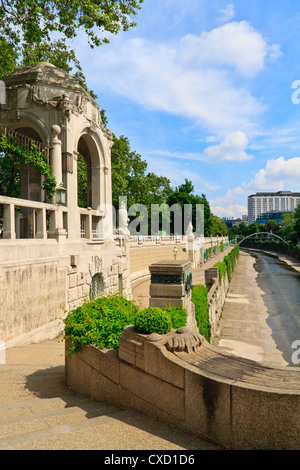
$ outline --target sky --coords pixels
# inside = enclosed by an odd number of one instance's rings
[[[95,92],[101,109],[105,109],[110,130],[118,137],[122,135],[128,137],[132,151],[136,151],[148,164],[148,170],[170,179],[172,186],[177,187],[187,179],[194,184],[194,194],[205,194],[215,216],[237,218],[247,214],[248,196],[259,191],[300,190],[300,4],[294,0],[228,0],[145,0],[135,20],[138,26],[114,36],[109,36],[110,43],[93,49],[89,48],[85,38],[79,37],[75,45],[89,88]]]

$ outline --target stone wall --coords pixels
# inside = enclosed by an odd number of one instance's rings
[[[189,333],[185,332],[186,341],[179,341],[177,337],[183,334],[173,330],[167,335],[143,335],[136,333],[133,327],[128,327],[121,336],[119,350],[100,350],[92,346],[85,347],[79,354],[70,355],[66,350],[66,382],[75,392],[86,394],[99,401],[106,401],[125,409],[132,408],[225,447],[231,449],[267,450],[300,449],[300,372],[298,368],[273,368],[248,360],[232,356],[210,345],[202,338],[196,335],[189,342]],[[171,348],[172,344],[180,346]]]
[[[230,283],[229,283],[227,274],[226,272],[220,283],[218,268],[211,268],[205,271],[205,277],[206,285],[208,289],[208,295],[209,317],[211,328],[211,334],[213,338],[217,330],[219,321],[221,316],[223,307],[225,302]]]
[[[129,252],[130,258],[130,269],[131,275],[133,275],[140,272],[147,271],[149,272],[149,266],[154,263],[163,260],[174,260],[174,255],[173,251],[175,244],[170,245],[158,246],[154,245],[152,246],[145,246],[130,248]],[[182,246],[178,247],[178,251],[177,260],[188,260],[188,254],[185,246],[181,247]]]
[[[64,310],[66,306],[67,279],[66,272],[66,268],[60,268],[58,261],[47,261],[41,262],[37,261],[3,268],[0,278],[0,324],[1,340],[5,342],[11,341],[15,338],[19,338],[42,327],[56,321],[64,316]]]
[[[126,248],[117,248],[114,242],[102,243],[66,243],[63,247],[54,240],[39,241],[35,240],[21,240],[17,243],[1,239],[0,250],[0,338],[8,347],[53,338],[63,331],[64,327],[63,321],[69,311],[81,305],[92,292],[93,279],[98,277],[103,284],[103,294],[107,295],[120,291],[129,299],[131,295],[131,288]]]

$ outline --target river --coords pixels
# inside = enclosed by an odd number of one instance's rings
[[[291,365],[291,354],[293,341],[300,341],[300,273],[295,271],[286,264],[275,257],[263,253],[251,251],[251,255],[255,257],[256,261],[254,267],[258,273],[257,282],[263,293],[263,299],[268,312],[268,317],[267,322],[272,331],[272,335],[277,347],[282,353],[285,360]]]

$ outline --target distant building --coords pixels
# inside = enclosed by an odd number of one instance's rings
[[[264,224],[269,220],[273,220],[279,223],[280,222],[284,220],[284,214],[291,213],[295,212],[293,211],[286,211],[282,212],[272,211],[262,214],[258,219],[257,217],[256,222],[258,222]]]
[[[300,192],[282,191],[277,192],[259,192],[255,194],[248,197],[248,225],[254,223],[257,219],[261,219],[262,214],[271,213],[282,213],[293,212],[300,204]]]
[[[243,221],[239,218],[237,219],[224,217],[223,220],[224,220],[227,227],[228,228],[232,228],[232,227],[240,225],[242,222]]]

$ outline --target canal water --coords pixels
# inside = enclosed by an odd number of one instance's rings
[[[257,282],[259,286],[264,292],[263,299],[269,315],[268,320],[268,324],[273,333],[273,338],[276,343],[277,347],[282,353],[284,358],[289,365],[294,365],[292,361],[292,357],[295,350],[292,346],[295,341],[300,341],[300,274],[291,268],[283,262],[272,256],[257,252],[250,252],[256,261],[254,266],[258,273]]]

